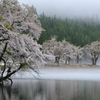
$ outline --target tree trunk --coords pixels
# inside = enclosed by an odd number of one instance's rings
[[[71,58],[68,56],[66,56],[65,64],[70,64],[70,62]]]
[[[57,57],[55,57],[55,63],[57,63]]]
[[[77,63],[79,63],[79,56],[77,56]]]
[[[13,82],[11,78],[10,79],[11,75],[12,75],[19,71],[23,66],[21,63],[19,67],[18,68],[18,69],[15,70],[3,77],[0,77],[0,82],[3,83],[3,81],[8,79],[9,80],[10,80],[12,85]]]
[[[92,65],[96,65],[98,58],[99,57],[93,57],[92,60]]]
[[[95,65],[94,60],[92,57],[92,65]]]
[[[60,57],[55,57],[55,63],[58,63],[59,64]]]

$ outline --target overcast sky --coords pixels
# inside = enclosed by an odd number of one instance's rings
[[[46,15],[51,15],[49,16],[54,15],[55,15],[59,17],[72,17],[70,18],[76,17],[80,17],[80,16],[84,17],[88,16],[91,17],[95,16],[93,17],[98,16],[100,19],[100,0],[17,0],[21,3],[19,4],[26,3],[24,4],[34,5],[32,6],[36,7],[38,15],[39,14],[40,14],[44,12]]]

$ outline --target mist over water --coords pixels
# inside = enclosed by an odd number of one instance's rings
[[[31,71],[23,73],[24,74],[17,74],[12,77],[15,78],[23,78],[21,79],[26,78],[24,79],[28,78],[27,79],[29,78],[36,79],[34,78],[39,79],[48,79],[53,80],[51,79],[56,80],[96,80],[100,81],[100,68],[98,67],[99,68],[95,67],[97,68],[93,67],[95,68],[87,67],[82,67],[80,64],[79,66],[75,68],[71,67],[69,67],[55,66],[57,67],[51,66],[43,68],[40,68],[39,73],[39,75],[38,75],[35,73]]]

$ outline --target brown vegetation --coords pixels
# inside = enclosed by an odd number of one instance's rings
[[[68,64],[68,65],[63,63],[59,63],[59,65],[56,63],[46,63],[45,66],[48,67],[62,67],[75,68],[100,68],[100,66],[98,65],[94,65],[82,64],[78,64],[72,63],[74,64]]]

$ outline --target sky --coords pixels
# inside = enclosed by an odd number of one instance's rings
[[[100,0],[17,0],[21,3],[20,4],[24,3],[25,4],[33,5],[36,8],[38,15],[42,14],[44,11],[44,14],[49,16],[53,16],[55,15],[59,17],[64,17],[62,18],[67,17],[73,18],[76,17],[87,17],[87,16],[91,17],[95,16],[93,17],[99,17],[100,19]]]

